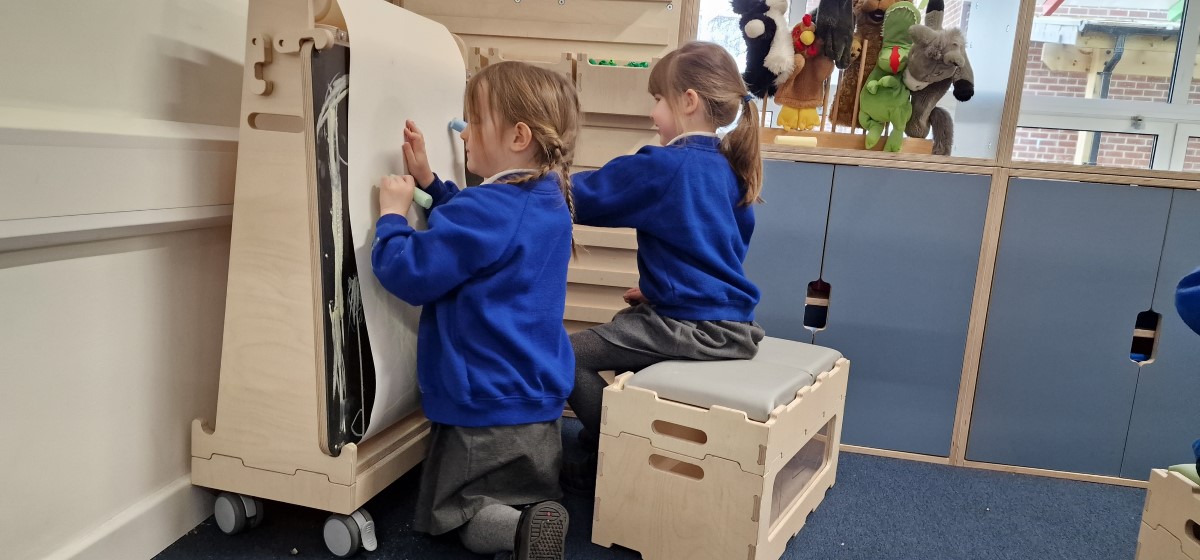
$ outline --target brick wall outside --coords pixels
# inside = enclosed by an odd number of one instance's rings
[[[1070,72],[1052,71],[1041,61],[1044,43],[1032,42],[1028,53],[1024,92],[1030,95],[1064,97],[1085,97],[1088,75],[1084,72]],[[1077,132],[1039,129],[1019,129],[1014,152],[1016,159],[1030,161],[1073,162],[1078,138]],[[1149,168],[1153,145],[1153,136],[1106,133],[1101,135],[1101,149],[1097,159],[1097,165]],[[1151,102],[1167,102],[1170,87],[1170,78],[1120,74],[1113,74],[1107,98]],[[1055,12],[1054,16],[1101,19],[1167,20],[1167,11],[1159,10],[1063,5]],[[1200,82],[1193,81],[1188,98],[1200,104]],[[1197,143],[1195,157],[1200,168],[1200,143]],[[1130,0],[1128,4],[1135,5],[1137,0]]]
[[[1127,8],[1101,7],[1074,5],[1064,3],[1052,14],[1056,16],[1086,18],[1155,20],[1165,21],[1169,18],[1166,10],[1151,10],[1139,9],[1135,7]],[[1129,0],[1128,4],[1137,4],[1136,0]],[[1041,14],[1043,10],[1039,7],[1037,14]]]
[[[1032,128],[1022,128],[1017,129],[1014,147],[1014,161],[1025,161],[1063,163],[1069,163],[1073,161],[1077,147],[1077,133],[1052,129]]]
[[[1150,168],[1154,144],[1154,136],[1148,135],[1113,133],[1101,133],[1101,148],[1097,158],[1097,164],[1101,166],[1146,169]]]
[[[1193,137],[1188,139],[1183,167],[1183,171],[1200,171],[1200,138]]]
[[[1079,141],[1079,133],[1075,131],[1035,128],[1018,128],[1014,150],[1014,160],[1019,161],[1070,163],[1074,161]],[[1150,135],[1142,135],[1104,132],[1100,137],[1100,150],[1097,155],[1097,164],[1102,166],[1146,169],[1150,167],[1154,144],[1154,137]],[[1200,170],[1200,140],[1195,145],[1196,168]],[[1189,142],[1189,153],[1194,145]],[[1090,154],[1084,154],[1085,159]]]

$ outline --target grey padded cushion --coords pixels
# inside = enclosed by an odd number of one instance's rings
[[[800,388],[813,384],[817,375],[830,370],[842,355],[834,350],[809,344],[767,337],[762,340],[757,356],[751,360],[695,361],[664,361],[641,370],[626,385],[655,391],[660,398],[705,408],[717,405],[745,412],[748,418],[761,422],[767,421],[772,410],[781,405],[791,402]]]

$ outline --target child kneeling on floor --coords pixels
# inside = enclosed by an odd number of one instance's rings
[[[380,189],[380,215],[372,257],[374,273],[387,290],[411,305],[424,305],[419,325],[417,369],[423,409],[433,424],[419,488],[414,529],[437,536],[456,530],[465,547],[478,554],[512,551],[517,559],[564,559],[568,512],[555,500],[561,497],[558,476],[562,460],[559,419],[573,384],[574,356],[563,322],[567,268],[573,251],[572,228],[573,211],[568,172],[581,119],[574,85],[558,74],[515,61],[489,65],[470,80],[467,87],[468,128],[463,131],[469,171],[489,179],[467,190],[440,180],[430,169],[422,133],[411,121],[406,125],[404,154],[410,175],[384,177]],[[426,231],[414,231],[405,218],[418,184],[433,200]]]

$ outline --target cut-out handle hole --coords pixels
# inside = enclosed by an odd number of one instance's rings
[[[1195,544],[1200,545],[1200,524],[1193,520],[1188,520],[1186,523],[1186,529],[1187,537],[1191,539]]]
[[[248,120],[250,127],[256,130],[263,130],[276,132],[297,133],[304,131],[304,122],[302,118],[297,116],[269,113],[250,113]]]
[[[705,444],[707,441],[707,434],[703,431],[693,428],[665,421],[657,420],[652,423],[652,429],[655,433],[699,444]]]
[[[650,466],[658,470],[695,480],[702,480],[704,477],[704,471],[700,466],[659,455],[653,453],[649,458],[649,462]]]
[[[1130,360],[1141,365],[1149,364],[1153,361],[1158,338],[1158,331],[1162,315],[1151,309],[1140,313],[1136,316],[1134,331],[1130,351]]]
[[[815,332],[826,329],[831,291],[831,285],[822,279],[819,279],[808,283],[805,302],[803,323],[804,327],[811,331]]]

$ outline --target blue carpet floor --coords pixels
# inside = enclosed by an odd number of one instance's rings
[[[1145,490],[951,467],[847,453],[842,453],[836,484],[785,553],[784,559],[883,560],[1129,560],[1133,559]],[[222,535],[211,518],[157,556],[157,560],[332,558],[322,543],[321,529],[326,513],[268,501],[264,523],[257,528],[235,536]],[[456,538],[432,538],[410,530],[418,472],[412,471],[365,505],[376,521],[380,550],[355,557],[367,560],[482,559],[465,551]],[[640,556],[628,550],[603,548],[590,543],[591,501],[568,496],[565,502],[571,516],[568,557],[584,560],[619,559],[636,560]],[[568,456],[578,453],[574,436],[579,423],[567,421],[564,439]]]

